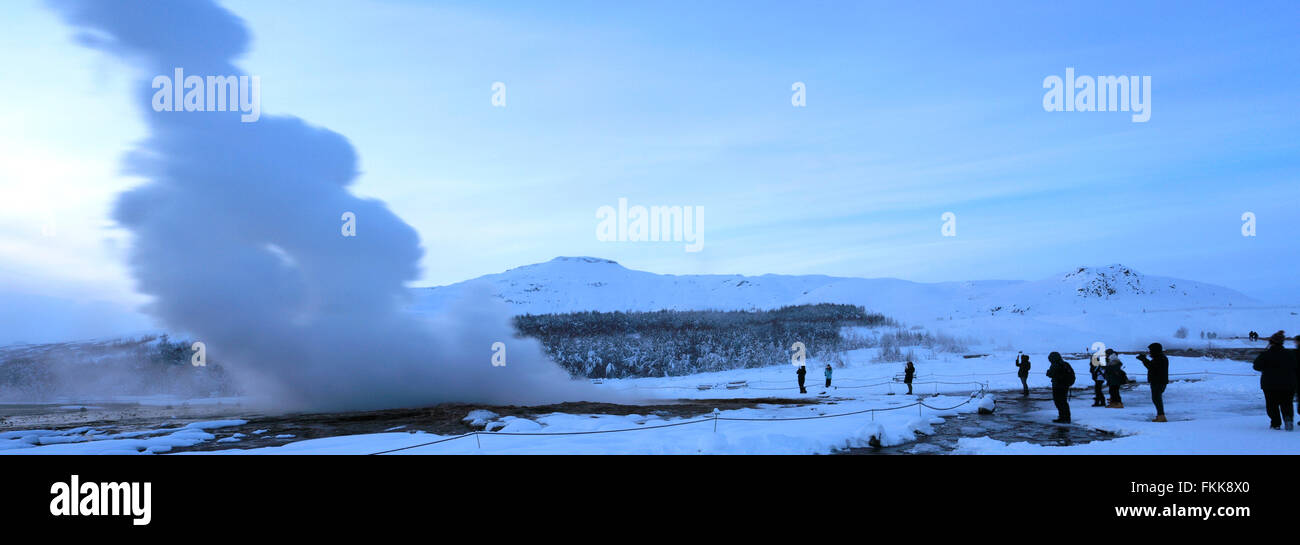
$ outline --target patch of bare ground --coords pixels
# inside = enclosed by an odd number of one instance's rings
[[[295,441],[337,436],[389,432],[423,432],[440,435],[456,435],[476,430],[463,420],[470,411],[481,409],[491,411],[501,416],[512,416],[530,419],[553,413],[603,415],[653,414],[666,418],[689,418],[711,413],[714,408],[725,410],[756,407],[761,405],[780,406],[796,406],[820,403],[823,399],[746,398],[742,399],[694,399],[668,400],[656,404],[634,405],[588,402],[574,402],[537,406],[494,406],[477,404],[451,403],[422,408],[393,409],[358,412],[241,416],[249,421],[243,425],[210,430],[220,437],[229,437],[235,433],[243,434],[239,442],[227,443],[208,441],[189,447],[177,448],[173,452],[245,449],[280,445]]]

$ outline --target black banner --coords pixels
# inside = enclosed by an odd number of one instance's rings
[[[1117,456],[970,457],[948,456],[859,457],[846,456],[660,457],[631,456],[467,457],[218,456],[7,457],[8,476],[0,507],[6,528],[89,529],[126,533],[155,532],[161,529],[229,529],[281,526],[310,535],[346,527],[367,528],[443,527],[529,521],[554,530],[579,523],[585,531],[655,518],[660,529],[691,522],[662,515],[690,512],[739,526],[741,532],[764,512],[803,520],[859,520],[866,512],[894,523],[931,524],[940,516],[945,523],[969,523],[984,527],[994,520],[1030,527],[1080,518],[1106,524],[1190,528],[1237,526],[1252,520],[1283,520],[1297,483],[1289,457],[1139,457]]]

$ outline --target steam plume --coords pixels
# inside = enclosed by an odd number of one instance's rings
[[[154,112],[152,78],[183,68],[186,74],[213,76],[244,75],[232,62],[246,50],[250,36],[241,20],[210,0],[141,1],[55,0],[50,4],[68,23],[85,31],[81,42],[117,56],[141,69],[137,100],[146,117],[150,136],[125,158],[127,172],[145,177],[149,183],[120,195],[113,217],[135,234],[130,265],[140,290],[154,298],[149,310],[171,329],[187,332],[202,340],[211,354],[289,407],[316,409],[361,409],[460,401],[525,404],[597,397],[545,358],[535,342],[515,339],[505,313],[492,310],[487,300],[470,302],[429,324],[402,310],[408,282],[416,278],[422,250],[416,232],[377,200],[356,198],[347,189],[357,175],[357,154],[344,136],[293,117],[264,115],[254,123],[241,123],[240,112]],[[506,367],[492,367],[490,346],[498,340],[507,343]],[[355,213],[357,237],[341,236],[342,213]]]

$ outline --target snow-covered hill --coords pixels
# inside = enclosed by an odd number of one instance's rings
[[[856,278],[815,275],[668,275],[632,270],[610,260],[588,257],[559,257],[547,262],[520,267],[447,286],[417,289],[413,310],[430,313],[475,290],[487,290],[518,314],[584,311],[650,311],[664,309],[757,309],[822,302],[857,304],[906,322],[998,343],[1021,343],[1024,336],[1041,336],[1077,344],[1111,338],[1111,344],[1138,342],[1156,335],[1170,336],[1180,327],[1188,327],[1192,341],[1203,331],[1214,331],[1223,336],[1285,326],[1273,325],[1295,309],[1261,309],[1262,303],[1228,288],[1187,280],[1146,275],[1122,265],[1080,267],[1045,279],[1030,281],[984,281],[925,283],[886,278]]]
[[[1141,311],[1199,307],[1253,306],[1259,302],[1228,288],[1184,280],[1144,275],[1120,264],[1097,268],[1083,267],[1039,281],[989,281],[922,283],[887,278],[873,279],[815,275],[795,276],[783,275],[663,275],[629,269],[609,260],[587,257],[559,257],[550,261],[521,267],[448,286],[420,289],[416,309],[432,310],[461,295],[468,287],[485,286],[519,314],[593,310],[728,309],[772,308],[787,305],[824,302],[851,303],[904,318],[938,318],[959,315],[1011,313],[1055,313],[1092,306],[1115,307]]]
[[[934,287],[893,279],[839,278],[819,275],[801,276],[767,275],[752,277],[737,275],[663,275],[628,269],[613,261],[588,257],[559,257],[550,261],[516,268],[449,286],[429,288],[420,291],[416,308],[422,310],[437,308],[462,295],[467,289],[485,286],[518,313],[542,313],[593,310],[603,311],[628,310],[650,311],[664,309],[741,309],[772,308],[799,303],[852,301],[861,304],[862,296],[869,295],[889,307],[888,300],[899,297],[908,298],[933,292]]]

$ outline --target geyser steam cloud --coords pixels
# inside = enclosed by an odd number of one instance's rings
[[[543,356],[536,342],[515,339],[505,314],[490,309],[487,296],[428,324],[401,309],[407,295],[405,283],[416,278],[422,250],[416,232],[377,200],[361,199],[346,190],[357,174],[357,155],[344,136],[291,117],[264,115],[255,123],[243,123],[238,111],[155,111],[150,107],[153,77],[183,68],[187,74],[246,75],[231,62],[245,51],[250,37],[241,20],[210,0],[149,1],[55,0],[50,4],[71,24],[88,32],[80,37],[85,44],[116,55],[141,68],[137,99],[147,120],[149,136],[125,161],[127,170],[150,181],[120,196],[113,217],[135,234],[130,266],[141,290],[155,299],[149,310],[171,328],[192,333],[206,344],[210,357],[224,362],[292,408],[347,409],[419,405],[443,401],[528,403],[595,398],[585,384],[573,380]],[[491,347],[498,340],[508,343],[507,366],[493,367]],[[340,236],[340,216],[352,211],[357,223],[356,237]]]

